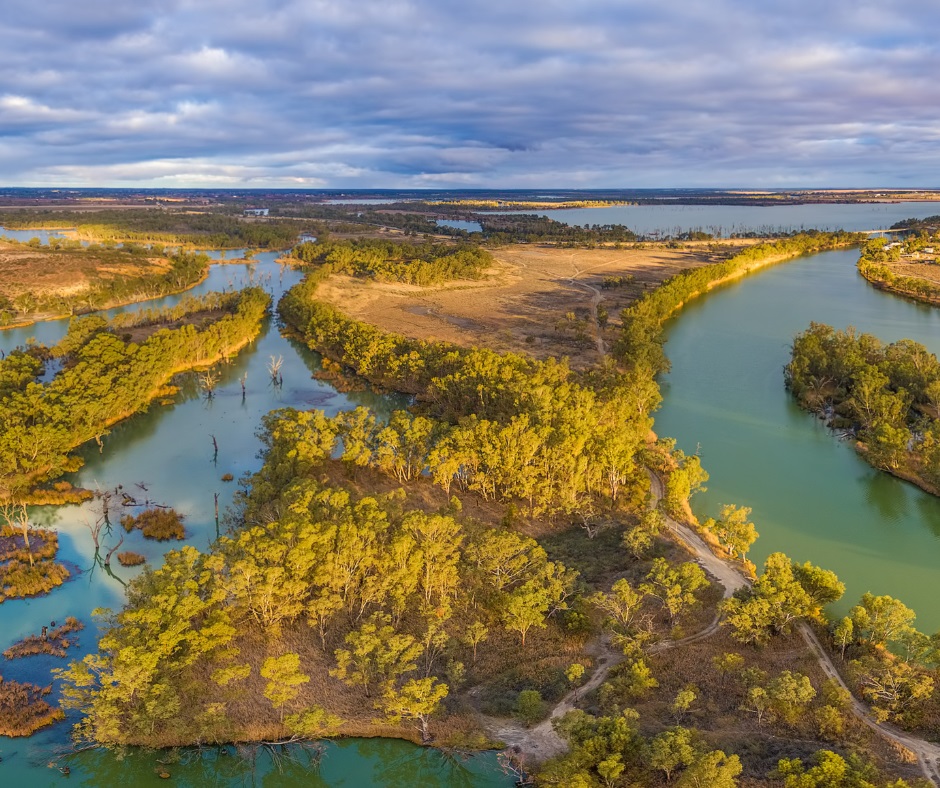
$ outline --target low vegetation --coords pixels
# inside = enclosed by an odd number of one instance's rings
[[[167,508],[152,508],[143,511],[136,515],[124,515],[121,519],[121,526],[129,533],[136,529],[141,531],[145,538],[159,541],[180,540],[185,539],[185,529],[183,523],[183,516],[173,509]],[[122,561],[122,565],[127,565]]]
[[[54,530],[31,528],[25,514],[25,506],[12,506],[7,504],[2,506],[3,512],[12,513],[13,526],[10,520],[0,527],[0,604],[4,599],[21,598],[44,595],[70,578],[71,573],[64,565],[54,562],[58,547],[58,535]]]
[[[50,628],[43,626],[41,635],[31,635],[17,642],[3,652],[3,656],[7,659],[14,659],[41,654],[63,657],[67,656],[67,649],[76,642],[75,638],[69,639],[67,635],[81,631],[84,627],[81,621],[71,616],[66,619],[65,623],[57,627],[53,621]]]
[[[25,737],[64,718],[64,711],[50,705],[45,699],[51,692],[51,686],[41,687],[30,684],[5,680],[0,675],[0,736]]]

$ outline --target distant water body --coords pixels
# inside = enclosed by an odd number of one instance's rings
[[[887,229],[893,224],[904,219],[940,215],[940,202],[921,202],[832,204],[804,204],[769,206],[714,205],[632,205],[540,211],[534,212],[570,225],[621,224],[642,235],[675,235],[691,231],[703,231],[719,237],[728,237],[735,234],[799,231],[805,229],[862,231]],[[511,213],[533,213],[533,211],[515,212]]]

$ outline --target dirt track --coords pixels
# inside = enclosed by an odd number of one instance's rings
[[[517,750],[527,763],[541,763],[566,751],[567,745],[554,730],[552,722],[575,708],[579,701],[602,684],[611,669],[625,659],[622,652],[605,643],[595,643],[595,656],[598,666],[588,682],[566,694],[552,710],[548,718],[532,728],[526,728],[515,721],[484,718],[484,723],[489,733]],[[852,694],[814,632],[806,623],[800,623],[798,630],[826,675],[836,681],[851,697],[851,711],[862,722],[883,737],[906,748],[916,755],[924,777],[936,786],[940,786],[940,746],[907,733],[892,725],[876,722],[869,708]],[[687,526],[664,514],[667,525],[676,538],[694,553],[696,561],[723,586],[725,599],[737,590],[750,585],[750,581],[738,568],[715,555],[705,542]],[[649,649],[654,653],[704,639],[718,631],[721,619],[716,617],[706,628],[688,637],[674,641],[660,641]],[[650,472],[653,506],[658,506],[663,494],[662,482],[656,474]]]
[[[333,277],[319,286],[318,297],[335,305],[346,314],[385,329],[421,339],[436,339],[468,346],[483,346],[502,351],[521,351],[538,358],[567,356],[575,368],[595,364],[605,348],[604,337],[596,330],[598,306],[603,302],[613,332],[618,324],[620,311],[643,293],[679,271],[724,259],[741,245],[710,246],[701,244],[679,249],[649,244],[634,248],[571,249],[519,244],[493,251],[496,263],[483,280],[452,282],[442,286],[425,288],[394,283],[376,283],[350,277]],[[629,281],[624,287],[601,289],[605,277],[627,277]]]

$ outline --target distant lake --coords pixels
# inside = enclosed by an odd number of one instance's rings
[[[465,230],[469,232],[482,232],[482,227],[479,222],[457,220],[441,219],[436,220],[438,226],[455,228]]]
[[[22,230],[13,230],[0,227],[0,235],[18,241],[27,242],[34,238],[38,238],[42,244],[48,244],[50,238],[64,238],[69,237],[71,231],[30,229]]]
[[[690,231],[702,231],[721,237],[752,232],[764,233],[797,231],[805,229],[862,231],[886,229],[896,222],[909,218],[922,218],[940,214],[940,202],[923,202],[832,204],[805,204],[761,206],[715,205],[632,205],[540,211],[514,211],[510,213],[536,213],[570,225],[621,224],[642,235],[677,235]]]

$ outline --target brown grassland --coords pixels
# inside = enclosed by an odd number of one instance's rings
[[[483,346],[500,351],[525,352],[541,360],[551,356],[568,356],[574,368],[588,367],[599,361],[593,336],[592,304],[597,303],[610,315],[605,339],[612,342],[619,324],[619,312],[640,295],[680,271],[724,260],[751,242],[738,240],[723,242],[687,243],[676,249],[663,244],[635,244],[628,248],[565,249],[552,246],[517,244],[494,250],[495,264],[483,280],[451,282],[437,287],[422,287],[391,282],[376,282],[345,276],[334,276],[320,285],[317,296],[352,317],[413,338],[453,342],[466,347]],[[602,289],[605,277],[635,277],[623,287]]]
[[[164,258],[137,258],[130,255],[97,254],[78,250],[52,250],[47,247],[33,248],[27,246],[0,242],[0,294],[12,299],[27,291],[39,296],[74,295],[85,291],[95,282],[162,274],[169,270],[171,264]]]

